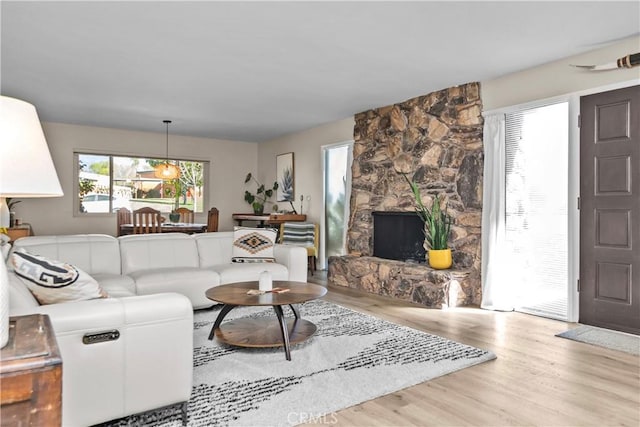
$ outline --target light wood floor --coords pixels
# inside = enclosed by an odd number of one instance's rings
[[[514,312],[504,313],[471,308],[436,310],[339,287],[329,286],[326,300],[394,322],[494,352],[497,359],[426,382],[329,415],[320,420],[327,424],[346,426],[509,426],[524,425],[547,426],[640,426],[640,357],[553,336],[577,325]],[[327,284],[320,271],[308,281]],[[307,425],[316,425],[323,422],[314,422]]]

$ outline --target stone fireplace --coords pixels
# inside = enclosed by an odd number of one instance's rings
[[[363,112],[355,116],[351,201],[346,256],[329,258],[328,280],[333,285],[350,287],[419,303],[431,307],[437,307],[480,304],[481,294],[480,276],[481,254],[480,248],[483,158],[482,133],[483,122],[479,83],[469,83],[408,100],[402,103]],[[450,270],[433,270],[425,263],[418,263],[415,257],[388,259],[384,240],[399,237],[400,230],[392,235],[376,232],[373,218],[382,218],[397,213],[399,217],[415,214],[415,199],[403,174],[417,183],[424,201],[429,207],[434,196],[439,195],[454,221],[450,243],[452,249],[453,265]],[[381,254],[376,246],[374,254],[374,239],[383,246]],[[415,249],[415,241],[409,241],[404,245]]]

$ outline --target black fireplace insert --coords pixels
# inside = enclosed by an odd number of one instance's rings
[[[425,257],[423,223],[419,216],[414,212],[372,211],[373,219],[373,256],[388,259],[401,261],[419,263],[425,263]]]

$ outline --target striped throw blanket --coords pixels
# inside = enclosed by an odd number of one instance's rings
[[[282,243],[306,247],[315,247],[315,224],[311,223],[285,222],[283,226]]]

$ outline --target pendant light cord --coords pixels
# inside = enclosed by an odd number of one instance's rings
[[[170,120],[163,120],[163,121],[166,125],[166,163],[168,164],[169,157],[168,154],[168,147],[169,143],[168,138],[168,128],[170,123],[172,123],[172,121]]]

